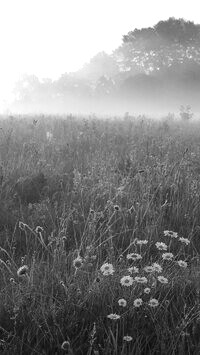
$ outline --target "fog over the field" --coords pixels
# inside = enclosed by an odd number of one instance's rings
[[[134,28],[124,34],[120,45],[109,54],[103,51],[96,54],[78,70],[64,73],[57,78],[43,78],[30,74],[26,74],[20,77],[15,84],[13,92],[13,100],[9,107],[10,112],[23,113],[48,113],[52,114],[61,113],[89,114],[94,113],[104,115],[122,115],[126,112],[133,114],[161,115],[178,111],[181,105],[190,105],[195,113],[200,111],[200,25],[186,19],[170,17],[169,19],[155,23],[152,27]]]
[[[99,53],[94,57],[78,71],[64,74],[56,80],[47,79],[39,80],[35,75],[28,75],[21,78],[15,86],[15,102],[12,107],[15,112],[78,113],[122,114],[126,111],[133,113],[165,114],[170,111],[177,111],[181,105],[190,104],[195,111],[199,111],[200,107],[199,93],[200,87],[200,25],[181,19],[170,18],[166,21],[161,21],[151,28],[137,29],[124,35],[122,44],[110,56],[104,52]]]

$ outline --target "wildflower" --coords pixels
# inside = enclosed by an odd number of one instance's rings
[[[148,302],[149,306],[153,307],[157,307],[159,304],[158,300],[153,298],[151,300],[150,298],[149,304]]]
[[[187,268],[187,262],[180,260],[178,261],[177,262],[180,267]]]
[[[77,258],[73,260],[73,266],[77,269],[82,267],[83,263],[83,259],[79,256]]]
[[[148,242],[148,240],[138,240],[137,239],[136,244],[141,245],[146,245]]]
[[[141,298],[139,298],[135,300],[134,301],[133,303],[135,307],[140,307],[142,305],[143,301]]]
[[[28,270],[28,266],[26,265],[24,265],[20,267],[17,271],[18,278],[19,277],[26,275]]]
[[[133,273],[138,273],[139,272],[139,268],[135,267],[130,267],[129,269],[128,267],[128,272]]]
[[[167,250],[167,245],[165,243],[161,242],[159,242],[155,243],[155,244],[158,250]]]
[[[135,279],[134,280],[139,283],[147,283],[147,281],[148,281],[146,277],[135,277]]]
[[[134,260],[134,261],[142,259],[142,256],[140,254],[134,253],[129,253],[131,254],[127,254],[127,259],[130,260]]]
[[[162,276],[158,276],[157,278],[159,282],[164,283],[162,284],[167,284],[168,283],[168,279]]]
[[[44,231],[44,230],[41,226],[37,226],[35,230],[36,233],[40,233]]]
[[[145,294],[149,294],[151,291],[151,289],[149,288],[145,288],[144,291]]]
[[[189,239],[181,237],[180,236],[179,241],[180,241],[185,244],[187,245],[191,244],[190,243]]]
[[[118,302],[119,306],[126,307],[127,305],[127,301],[124,299],[119,299]]]
[[[164,232],[164,236],[168,236],[172,238],[177,238],[178,237],[178,233],[172,231],[166,230]]]
[[[132,285],[134,280],[133,279],[131,276],[123,276],[120,281],[121,285],[123,286],[127,286],[128,287]]]
[[[111,314],[106,317],[112,320],[116,320],[120,319],[120,315],[115,314]]]
[[[129,342],[133,340],[133,338],[131,336],[127,335],[123,337],[123,340]]]
[[[154,272],[154,267],[152,266],[146,266],[145,268],[144,266],[144,271],[148,273]]]
[[[114,273],[114,268],[112,264],[106,263],[102,265],[100,269],[104,276],[111,275]]]
[[[173,259],[174,255],[171,253],[163,253],[162,255],[162,259],[165,260],[169,260],[169,261]]]
[[[158,263],[153,263],[152,265],[154,269],[155,272],[161,273],[163,269],[162,268]]]
[[[115,211],[119,211],[120,209],[121,208],[117,205],[114,205],[114,209]]]
[[[64,341],[61,346],[61,349],[64,350],[69,350],[70,345],[69,341]]]

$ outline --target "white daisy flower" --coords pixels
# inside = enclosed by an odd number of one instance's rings
[[[151,273],[155,271],[153,266],[146,266],[145,268],[144,266],[144,271],[148,273]]]
[[[131,336],[127,335],[123,337],[123,340],[129,342],[133,340],[133,338]]]
[[[147,283],[147,281],[148,281],[146,277],[135,277],[135,279],[134,280],[139,283]]]
[[[158,276],[157,278],[160,283],[167,284],[168,283],[168,279],[162,276]]]
[[[116,314],[109,314],[111,315],[107,315],[107,319],[108,318],[112,320],[116,320],[120,319],[120,315]]]
[[[162,255],[162,259],[165,260],[172,260],[174,256],[172,253],[163,253]]]
[[[123,276],[120,281],[121,285],[123,286],[127,286],[128,287],[132,285],[134,280],[133,281],[133,277],[129,276]]]
[[[119,299],[118,302],[119,306],[126,307],[127,305],[127,301],[124,299]]]
[[[157,263],[153,263],[152,265],[154,269],[155,272],[161,273],[163,269],[162,269],[161,265],[160,265]]]
[[[127,254],[127,259],[130,260],[134,260],[134,261],[142,259],[142,256],[140,254],[136,253],[131,253]]]
[[[148,242],[148,240],[138,240],[137,239],[136,244],[141,245],[146,245]]]
[[[139,273],[139,268],[135,267],[130,267],[129,269],[128,267],[128,272],[132,274],[133,273]]]
[[[158,306],[159,304],[158,300],[153,298],[151,299],[150,300],[148,304],[150,307],[154,307],[153,308]]]
[[[180,236],[179,241],[187,245],[191,244],[190,243],[190,240],[186,238],[181,237]]]
[[[167,250],[167,245],[165,243],[161,242],[156,242],[155,244],[158,250]]]
[[[180,267],[187,268],[188,264],[187,266],[187,262],[180,260],[178,261],[177,262],[177,263]]]
[[[113,265],[108,263],[104,263],[101,267],[100,269],[104,276],[111,275],[113,275],[114,271],[114,269]]]
[[[164,232],[164,236],[168,236],[172,238],[177,238],[178,237],[178,233],[168,230],[165,230]]]
[[[133,303],[134,305],[134,307],[140,307],[142,305],[143,301],[141,298],[137,298],[139,299],[135,299]]]

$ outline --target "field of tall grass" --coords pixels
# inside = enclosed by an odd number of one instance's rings
[[[34,117],[2,117],[0,121],[0,193],[1,197],[0,212],[0,354],[19,354],[130,355],[145,355],[200,354],[200,348],[200,134],[200,122],[178,120],[171,114],[158,122],[142,116],[104,119],[69,116],[63,117],[40,116]]]

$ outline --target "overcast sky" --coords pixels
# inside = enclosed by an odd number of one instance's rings
[[[56,0],[0,0],[0,82],[0,98],[10,87],[12,82],[20,75],[24,73],[35,74],[40,77],[48,77],[57,78],[61,73],[77,70],[86,62],[99,51],[105,51],[109,53],[120,45],[123,35],[137,27],[138,28],[152,26],[160,20],[165,20],[172,16],[177,18],[182,17],[200,24],[200,7],[199,0],[181,1],[171,0],[165,1],[159,0]]]

